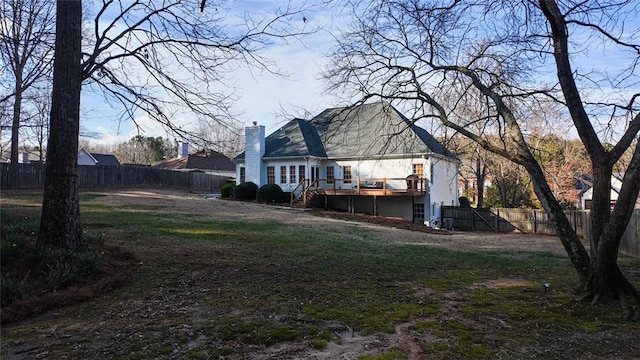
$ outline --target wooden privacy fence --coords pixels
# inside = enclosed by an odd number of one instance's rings
[[[632,216],[623,236],[620,245],[620,251],[628,255],[640,257],[640,209],[634,209]]]
[[[555,227],[550,221],[544,210],[539,209],[487,208],[478,209],[472,208],[464,208],[448,206],[443,206],[441,214],[442,218],[453,218],[453,223],[455,228],[461,230],[479,230],[503,232],[507,232],[518,231],[523,233],[555,235],[556,233]],[[583,224],[588,223],[588,211],[576,210],[572,210],[565,213],[574,227],[574,230],[579,234],[583,234]]]
[[[458,230],[480,230],[506,232],[516,231],[531,234],[557,235],[555,227],[550,221],[548,216],[544,210],[536,209],[518,209],[504,208],[480,209],[443,206],[441,210],[442,219],[449,218],[453,219],[453,227]],[[620,245],[620,251],[629,255],[640,256],[640,209],[635,209]],[[590,231],[589,210],[570,210],[565,212],[574,229],[579,236],[585,239],[589,238]]]
[[[229,178],[197,171],[179,171],[153,168],[146,166],[123,165],[121,166],[78,166],[78,184],[81,189],[94,188],[150,187],[155,188],[170,188],[198,192],[217,193]],[[1,164],[0,170],[1,180],[1,189],[15,189],[42,188],[44,184],[45,164]]]

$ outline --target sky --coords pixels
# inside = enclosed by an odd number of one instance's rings
[[[303,109],[313,114],[337,105],[336,97],[323,92],[324,84],[319,78],[321,69],[324,65],[331,45],[330,31],[334,25],[328,11],[306,11],[293,20],[302,22],[304,17],[309,27],[320,28],[319,32],[301,37],[300,41],[276,42],[260,54],[275,62],[287,75],[281,76],[254,69],[250,71],[245,67],[224,75],[228,78],[227,83],[233,86],[238,99],[233,104],[233,110],[239,114],[238,120],[246,126],[255,121],[265,126],[268,135],[295,116],[300,117],[304,115]],[[87,138],[91,143],[109,145],[125,141],[138,134],[138,130],[132,120],[119,120],[119,110],[105,103],[101,95],[83,91],[82,105],[83,111],[81,125],[83,132],[92,134],[91,138]],[[256,14],[272,14],[283,2],[270,0],[245,0],[230,2],[233,7],[229,12],[239,14],[249,9]],[[174,137],[153,121],[142,113],[137,113],[134,121],[145,131],[141,135],[150,136]]]
[[[333,46],[332,33],[336,33],[339,28],[347,26],[346,15],[335,8],[316,8],[300,13],[294,20],[300,24],[305,18],[309,28],[320,28],[319,32],[301,37],[300,41],[276,42],[263,50],[262,55],[276,63],[278,67],[288,73],[287,78],[269,73],[241,68],[225,75],[239,98],[234,103],[234,111],[241,114],[237,118],[243,125],[248,125],[255,121],[266,127],[266,133],[269,134],[294,117],[308,118],[327,108],[344,105],[347,100],[324,92],[325,85],[319,77]],[[81,124],[82,132],[93,136],[82,138],[96,144],[112,145],[129,140],[134,135],[173,137],[143,113],[137,112],[134,119],[120,119],[121,110],[106,104],[100,94],[94,94],[83,90]],[[274,10],[287,2],[280,0],[228,0],[231,21],[238,21],[233,15],[241,16],[249,11],[256,17],[272,15]],[[590,53],[590,65],[602,69],[617,66],[621,59],[604,47],[596,47],[582,50],[584,54]],[[640,25],[640,17],[630,15],[634,22],[627,23],[626,31],[634,32],[637,36]],[[172,120],[179,121],[189,121],[178,117],[189,117],[179,114]],[[552,78],[555,73],[555,69],[550,69],[548,73]],[[140,126],[143,132],[139,134],[134,122]],[[309,0],[306,5],[314,5],[319,2]],[[99,5],[102,1],[94,0],[94,6]],[[304,3],[305,0],[290,0],[295,2]],[[212,4],[214,0],[209,0],[208,4]],[[117,11],[109,15],[114,17]],[[629,94],[620,95],[628,98]]]

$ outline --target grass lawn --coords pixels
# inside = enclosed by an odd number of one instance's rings
[[[233,214],[237,203],[211,200],[197,202],[198,206],[175,208],[171,202],[157,202],[152,196],[143,201],[107,201],[111,194],[84,193],[80,202],[84,232],[135,254],[135,273],[129,283],[98,298],[50,311],[40,316],[2,327],[2,358],[93,358],[138,359],[147,358],[240,359],[345,358],[372,359],[457,359],[484,358],[563,359],[637,358],[640,353],[640,324],[620,320],[625,312],[609,303],[595,306],[574,302],[575,275],[566,257],[542,252],[466,252],[390,239],[372,227],[308,216],[311,227],[282,221],[249,221]],[[40,193],[2,193],[2,212],[38,218]],[[623,256],[620,265],[640,287],[640,260]],[[257,211],[275,211],[265,206],[252,204]],[[547,293],[543,291],[543,283],[551,284]]]

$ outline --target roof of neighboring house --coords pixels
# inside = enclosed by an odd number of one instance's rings
[[[115,155],[109,154],[104,154],[90,153],[91,156],[97,161],[97,165],[106,166],[120,166],[120,164],[118,160]]]
[[[235,171],[235,165],[227,156],[215,151],[207,149],[191,153],[184,157],[180,158],[175,158],[163,160],[153,165],[153,167],[158,168],[178,170],[187,169],[216,170],[231,171]]]
[[[415,125],[388,103],[379,102],[351,107],[335,108],[325,110],[310,120],[294,119],[265,138],[265,158],[316,156],[334,158],[346,157],[351,158],[374,158],[382,156],[416,154],[437,154],[453,159],[457,158],[425,130]],[[241,153],[234,160],[244,160],[244,153]]]
[[[106,166],[119,166],[121,165],[115,155],[111,154],[107,154],[91,153],[85,149],[81,148],[78,155],[80,156],[84,153],[90,160],[94,162],[95,165]]]

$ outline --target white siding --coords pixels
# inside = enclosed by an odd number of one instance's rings
[[[426,159],[420,158],[363,160],[350,160],[324,161],[321,168],[321,178],[326,178],[326,166],[334,166],[336,179],[343,179],[342,166],[351,166],[352,176],[352,184],[343,184],[339,181],[336,182],[336,188],[351,188],[356,186],[356,178],[366,181],[370,179],[387,179],[387,187],[391,189],[406,189],[406,177],[412,173],[414,164],[422,164],[424,169],[424,176],[428,181],[428,193],[423,197],[376,197],[375,207],[373,197],[355,196],[354,211],[371,214],[375,213],[381,216],[399,217],[409,221],[413,221],[413,203],[425,203],[425,221],[434,220],[441,224],[440,213],[440,207],[444,205],[458,205],[458,166],[456,161],[438,158],[430,158]],[[329,197],[327,206],[348,211],[348,199],[345,195],[341,197]],[[332,183],[322,187],[332,187]]]
[[[440,214],[440,206],[447,206],[458,205],[459,190],[458,185],[458,167],[456,162],[435,158],[429,158],[429,165],[424,170],[430,173],[426,176],[434,181],[430,185],[430,190],[428,202],[430,203],[429,209],[425,208],[425,218],[435,220],[440,224],[441,223]]]
[[[95,160],[86,150],[82,149],[81,149],[78,154],[78,165],[94,166],[98,164],[96,162]]]
[[[387,179],[387,188],[392,189],[406,189],[406,177],[412,173],[412,165],[415,163],[426,163],[423,158],[406,158],[402,159],[386,159],[364,160],[348,160],[324,161],[321,167],[320,177],[326,179],[326,166],[334,166],[334,174],[336,179],[343,179],[342,167],[347,166],[351,166],[352,180],[352,184],[344,184],[340,181],[336,182],[336,188],[350,188],[355,187],[357,177],[364,181],[369,181]]]
[[[245,128],[246,143],[245,144],[245,158],[244,163],[246,170],[246,182],[253,182],[259,186],[266,184],[266,167],[262,165],[262,160],[265,150],[265,126],[253,126]]]

